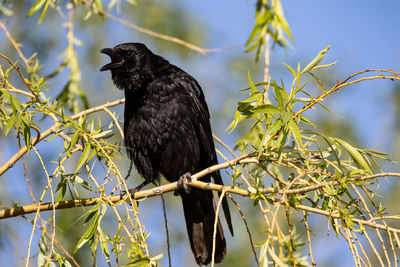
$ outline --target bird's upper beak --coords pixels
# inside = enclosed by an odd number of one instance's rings
[[[111,58],[111,63],[109,63],[103,66],[100,70],[101,71],[111,70],[119,67],[123,65],[125,61],[124,58],[119,55],[118,51],[115,51],[115,49],[109,48],[104,48],[99,51],[99,52],[107,55]]]

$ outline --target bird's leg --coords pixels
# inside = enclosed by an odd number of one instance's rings
[[[191,182],[192,179],[191,176],[190,172],[187,172],[180,177],[177,182],[178,186],[179,189],[183,189],[188,195],[191,191],[190,185],[189,187],[187,184],[187,182]],[[176,190],[174,194],[177,195],[179,194]]]
[[[144,187],[150,183],[149,181],[145,180],[145,181],[134,188],[128,189],[128,193],[132,196],[134,193],[139,191]],[[120,195],[122,199],[127,193],[126,191],[121,191]]]

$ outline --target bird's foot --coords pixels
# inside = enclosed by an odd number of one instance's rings
[[[122,200],[127,194],[131,195],[132,199],[133,198],[135,193],[139,191],[137,188],[130,188],[132,189],[128,189],[128,191],[123,190],[123,191],[120,192],[120,196]]]
[[[141,184],[134,188],[128,189],[128,192],[131,197],[134,198],[134,194],[139,191],[145,186],[149,184],[149,183],[147,180],[145,181]],[[127,191],[124,191],[124,190],[120,192],[120,196],[122,200],[127,194]]]
[[[180,177],[177,182],[178,186],[179,189],[183,189],[188,195],[191,191],[190,185],[189,187],[187,184],[187,182],[191,182],[192,179],[191,176],[190,172],[187,172]],[[175,195],[178,195],[178,193],[179,192],[175,191]]]

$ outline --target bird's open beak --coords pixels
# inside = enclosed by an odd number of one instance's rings
[[[123,65],[125,61],[117,52],[110,48],[104,48],[99,51],[99,52],[107,55],[111,58],[111,63],[104,65],[100,70],[100,71],[104,71],[114,69],[119,67]]]

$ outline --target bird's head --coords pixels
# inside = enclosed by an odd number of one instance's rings
[[[143,43],[125,43],[117,45],[113,48],[103,48],[99,52],[110,56],[111,62],[103,66],[100,70],[101,71],[111,70],[112,78],[116,86],[120,89],[130,89],[134,87],[140,87],[141,84],[146,77],[146,70],[149,65],[149,59],[152,58],[153,54]]]
[[[124,43],[118,45],[113,48],[104,48],[100,50],[100,54],[101,53],[108,55],[111,59],[111,63],[105,65],[99,70],[101,71],[112,70],[110,71],[116,70],[122,68],[134,68],[141,65],[144,57],[149,54],[151,54],[151,52],[144,44],[140,43]]]

